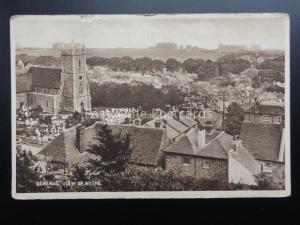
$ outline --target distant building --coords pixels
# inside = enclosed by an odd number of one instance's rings
[[[16,72],[17,76],[19,74],[25,73],[25,66],[22,60],[21,59],[19,60],[18,61],[16,65]]]
[[[30,67],[28,71],[25,73],[18,75],[16,79],[16,90],[17,94],[16,97],[17,107],[22,103],[33,108],[41,106],[44,112],[57,113],[63,111],[76,112],[91,111],[91,101],[89,85],[87,78],[86,67],[86,51],[84,47],[77,48],[73,47],[62,50],[61,56],[62,64],[62,69],[41,67]]]
[[[218,50],[229,51],[234,51],[247,50],[247,46],[245,45],[233,45],[223,44],[219,44],[218,46]]]
[[[245,121],[261,123],[276,124],[284,124],[284,114],[285,112],[284,108],[283,103],[279,102],[269,101],[256,101],[255,103],[248,108],[245,112]]]
[[[254,44],[250,46],[250,50],[256,51],[260,51],[261,50],[261,46],[257,44]]]

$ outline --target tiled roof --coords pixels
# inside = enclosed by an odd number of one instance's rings
[[[166,116],[164,117],[159,119],[161,121],[159,127],[160,128],[164,128],[164,126],[165,126],[167,137],[168,135],[169,139],[172,139],[176,137],[180,134],[186,131],[196,124],[196,122],[192,122],[191,120],[193,119],[189,118],[186,118],[179,121],[171,116]],[[157,119],[153,119],[144,125],[144,127],[150,127],[155,128],[155,122]]]
[[[282,125],[278,124],[268,124],[249,122],[243,122],[240,136],[244,147],[251,152],[253,156],[257,159],[276,161],[279,159],[279,154],[282,132]]]
[[[191,140],[188,136],[184,135],[179,139],[179,140],[169,146],[164,149],[164,152],[180,153],[185,154],[195,155],[194,149],[195,151],[195,147],[192,143]]]
[[[31,91],[32,87],[32,74],[28,73],[24,73],[24,74],[17,75],[16,80],[16,93],[22,93]]]
[[[149,165],[157,165],[157,159],[161,151],[160,151],[163,144],[164,138],[164,130],[159,128],[139,127],[127,125],[122,125],[108,124],[108,127],[115,133],[119,133],[123,134],[130,133],[130,144],[133,148],[132,154],[130,158],[130,162]],[[100,124],[102,123],[97,123]]]
[[[246,149],[242,144],[243,143],[239,143],[237,146],[237,151],[232,151],[231,154],[232,157],[241,164],[252,173],[255,174],[259,173],[261,169],[261,166],[254,158]]]
[[[159,154],[161,153],[161,149],[164,145],[164,130],[155,128],[139,127],[124,125],[109,125],[109,128],[112,130],[113,134],[120,133],[121,135],[130,134],[130,144],[133,149],[131,157],[130,162],[148,165],[157,165],[158,161]],[[65,132],[57,137],[38,154],[39,157],[44,158],[44,156],[49,156],[47,157],[54,161],[71,164],[75,164],[82,163],[91,159],[98,158],[93,154],[88,152],[80,153],[76,146],[76,127],[72,127]],[[99,126],[105,123],[97,123]]]
[[[260,165],[254,158],[241,143],[238,143],[236,147],[236,151],[232,151],[234,147],[232,142],[234,138],[230,135],[229,135],[224,132],[219,132],[208,142],[206,144],[201,150],[196,146],[197,144],[194,139],[196,136],[192,134],[192,131],[187,134],[183,136],[177,141],[163,150],[167,153],[190,155],[188,156],[193,157],[207,157],[217,159],[222,159],[227,160],[230,156],[237,161],[253,174],[257,174],[261,169]]]
[[[226,159],[228,158],[228,152],[231,148],[232,150],[232,143],[233,137],[223,132],[220,134],[214,139],[209,143],[202,148],[197,154],[197,155],[202,156],[215,158]]]
[[[85,162],[91,159],[96,159],[97,157],[95,155],[88,152],[80,153],[78,149],[76,147],[76,127],[72,127],[57,137],[48,145],[44,147],[44,148],[36,155],[42,159],[44,159],[46,155],[51,161],[52,161],[71,164],[77,164]]]
[[[206,145],[201,149],[199,149],[196,145],[197,141],[193,140],[196,135],[188,134],[181,137],[174,143],[169,146],[164,150],[165,152],[178,153],[187,154],[195,156],[200,156],[216,158],[222,159],[226,159],[228,158],[227,154],[228,152],[232,147],[232,143],[233,137],[223,132],[219,132],[212,136],[213,137],[208,143],[206,140]],[[197,130],[192,130],[194,131],[189,131],[192,132],[197,132]],[[207,140],[207,136],[206,134],[206,138]]]
[[[36,67],[31,67],[27,72],[32,74],[32,86],[35,87],[42,87],[59,89],[61,84],[61,71],[63,70],[56,68]]]
[[[184,124],[188,127],[192,127],[196,125],[197,123],[196,121],[189,117],[185,116],[181,116],[179,120],[180,122]]]

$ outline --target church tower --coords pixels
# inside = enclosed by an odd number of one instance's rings
[[[80,112],[91,111],[91,101],[89,84],[87,79],[86,64],[86,49],[82,46],[76,45],[75,47],[72,42],[72,45],[62,50],[61,58],[62,66],[62,71],[61,75],[62,83],[62,93],[61,106],[61,110],[65,111],[76,112],[74,111]]]

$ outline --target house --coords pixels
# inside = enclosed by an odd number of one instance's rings
[[[162,150],[169,142],[164,129],[145,127],[139,127],[131,125],[117,124],[108,124],[101,122],[97,122],[92,125],[87,127],[83,126],[72,127],[61,134],[48,145],[38,154],[41,159],[46,157],[52,161],[61,164],[67,164],[71,165],[83,163],[91,159],[97,159],[97,156],[87,151],[94,144],[98,144],[97,137],[102,125],[107,125],[109,129],[111,129],[113,134],[117,134],[124,135],[129,134],[130,141],[130,145],[133,149],[129,162],[131,165],[140,166],[146,166],[155,167],[163,165],[163,154]]]
[[[259,173],[261,168],[259,164],[247,150],[243,146],[240,141],[235,141],[234,137],[222,131],[216,131],[209,134],[204,130],[192,129],[164,150],[165,156],[165,168],[167,169],[180,170],[184,175],[191,176],[195,178],[199,178],[204,177],[214,179],[222,179],[227,182],[238,183],[242,183],[251,185],[255,185],[256,183],[254,176]]]
[[[222,129],[222,114],[215,111],[209,108],[207,108],[196,117],[195,120],[199,129],[204,129],[207,131],[214,129],[218,130]]]
[[[27,72],[21,74],[16,77],[16,100],[17,106],[22,103],[27,106],[34,108],[41,106],[44,112],[53,113],[57,113],[61,111],[77,112],[87,111],[91,111],[91,101],[89,85],[87,78],[86,67],[86,51],[83,45],[82,47],[78,48],[73,47],[69,49],[62,50],[61,55],[62,68],[30,67]]]
[[[164,129],[169,140],[171,142],[175,141],[176,138],[182,134],[186,133],[187,132],[192,128],[197,126],[197,122],[190,117],[181,115],[182,116],[178,116],[178,117],[167,114],[166,116],[156,118],[143,125],[144,127],[159,128]]]
[[[271,101],[255,101],[254,104],[249,107],[245,112],[245,121],[249,121],[261,123],[282,124],[284,124],[284,117],[285,111],[283,103],[279,102]]]
[[[284,186],[285,156],[284,158],[285,146],[285,128],[280,124],[273,124],[257,123],[253,122],[245,121],[242,126],[240,137],[242,141],[243,145],[254,157],[261,165],[263,171],[271,175],[272,175],[274,183],[278,184],[280,187]]]

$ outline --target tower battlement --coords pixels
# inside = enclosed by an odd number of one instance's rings
[[[62,50],[61,54],[62,56],[67,55],[79,55],[86,54],[86,50],[85,47],[77,48],[73,47],[75,48],[67,48]]]

